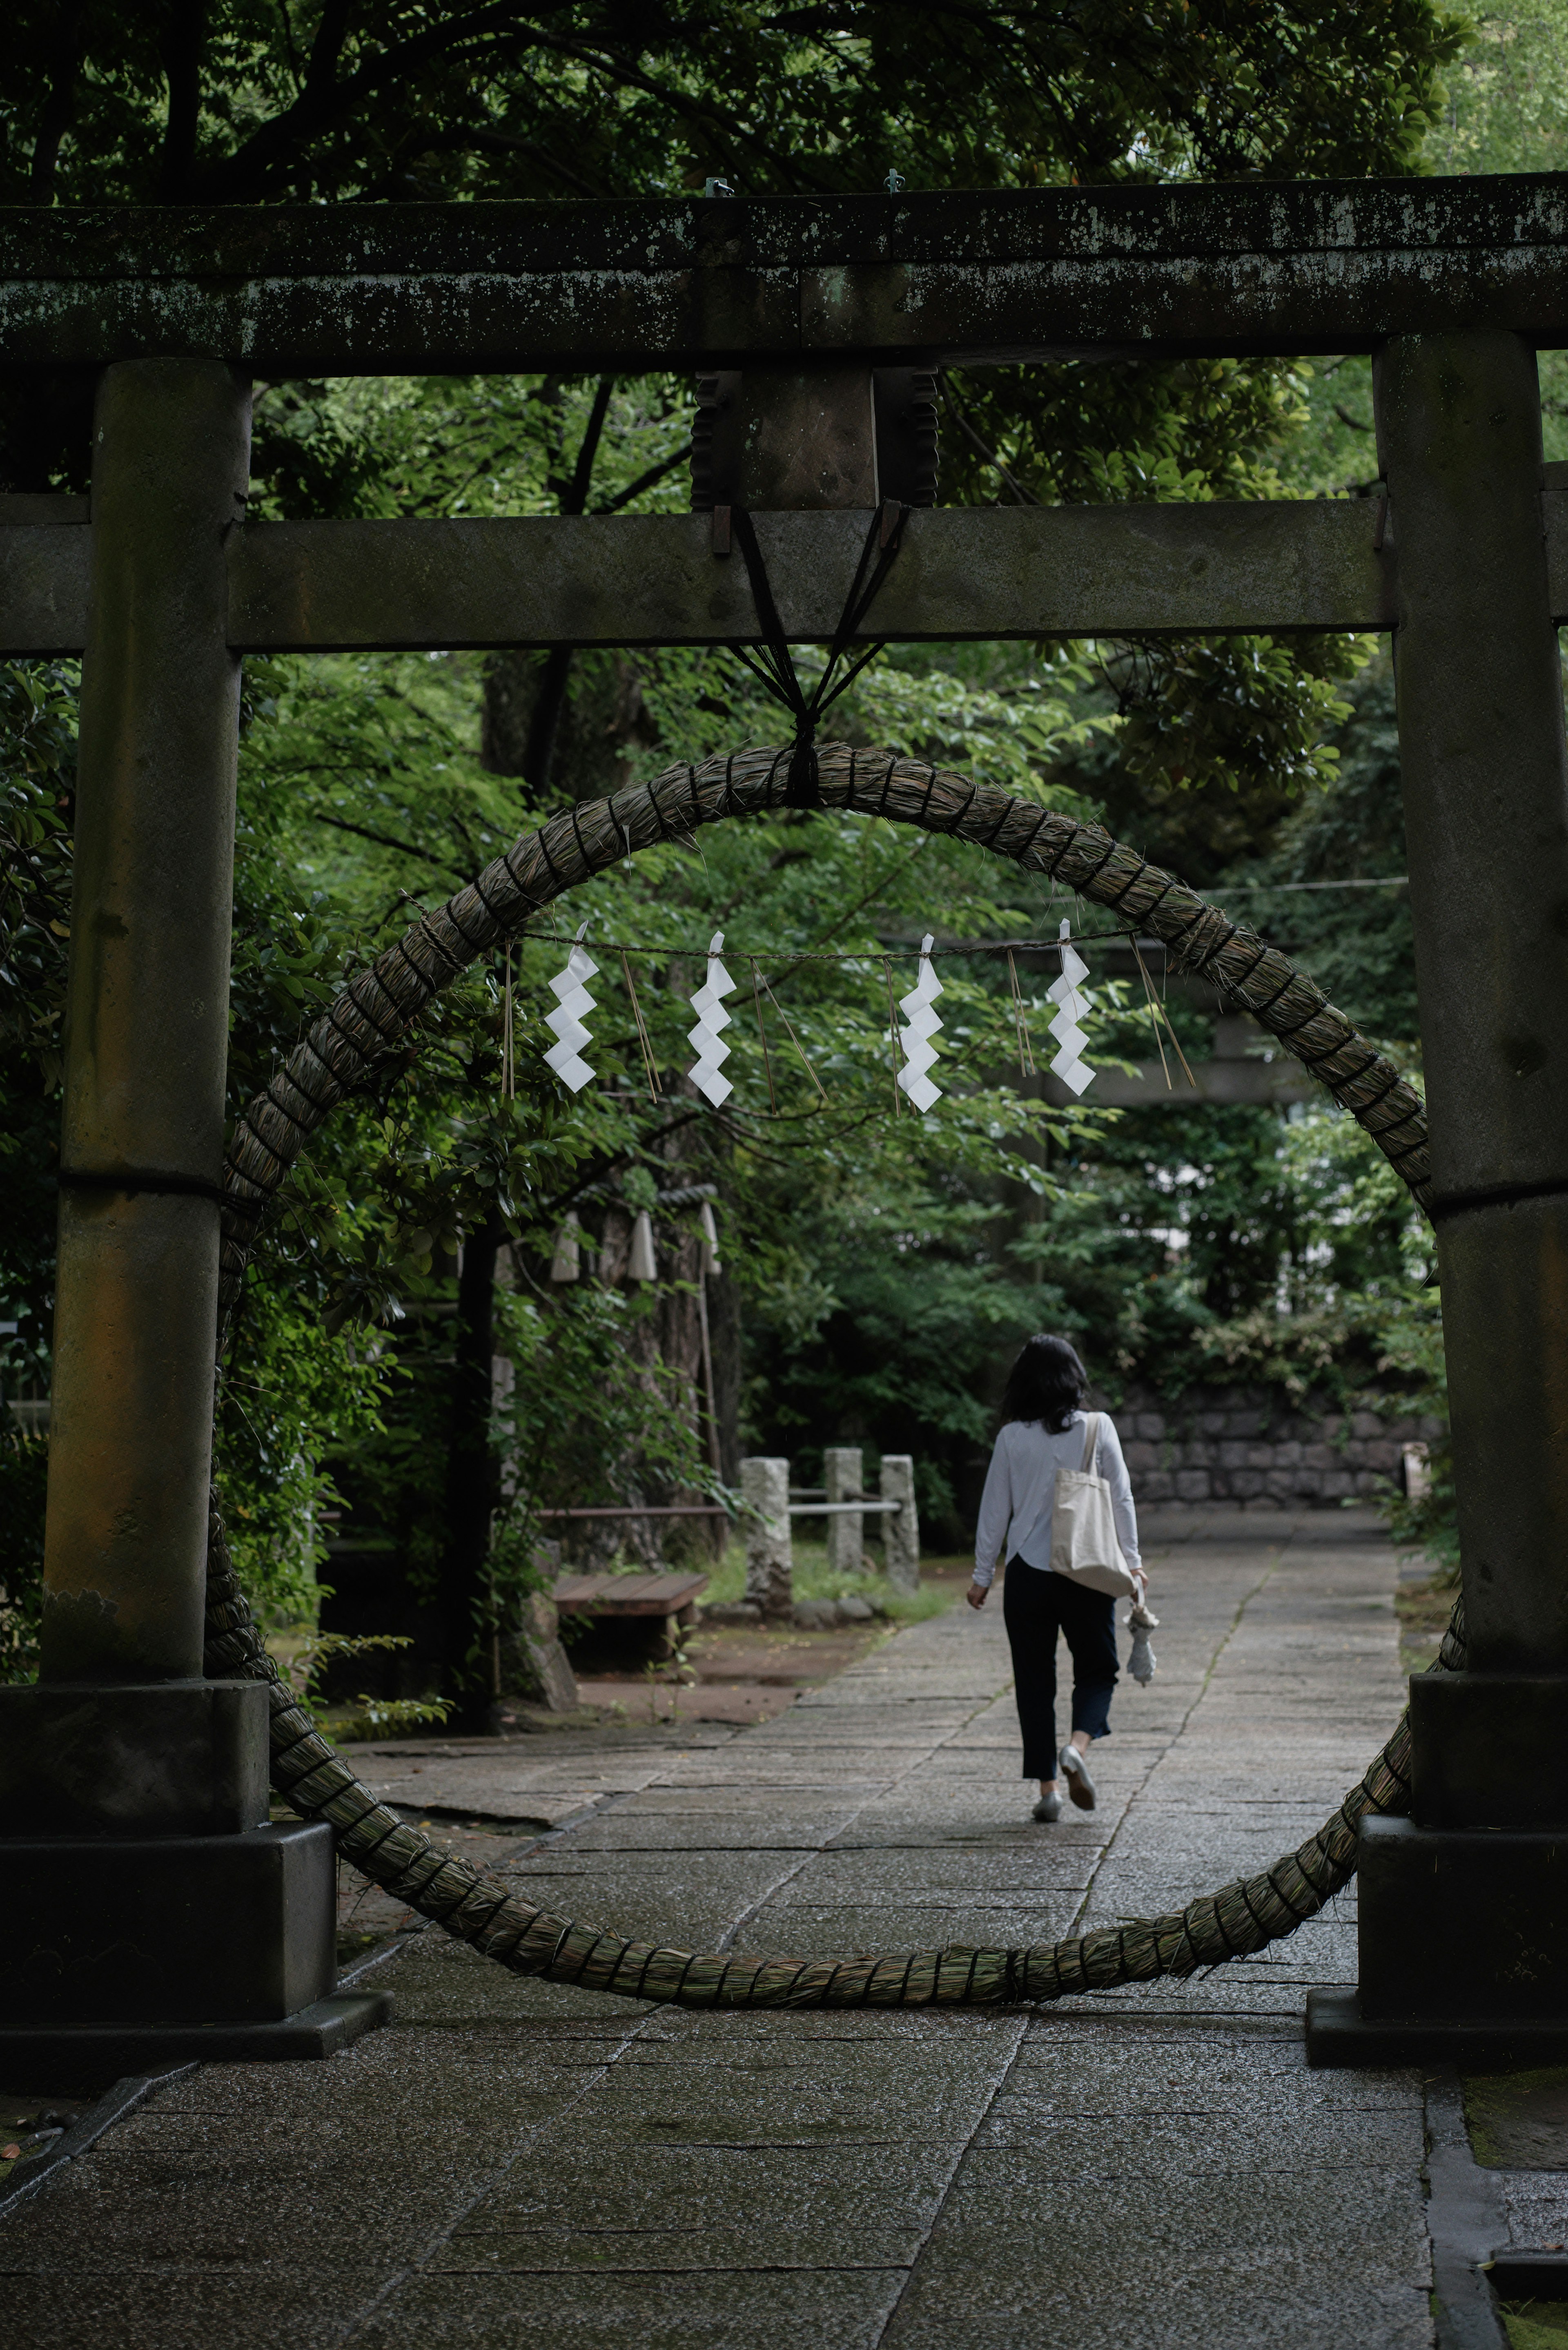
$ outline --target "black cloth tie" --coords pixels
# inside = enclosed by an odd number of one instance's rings
[[[908,506],[898,504],[891,528],[883,533],[889,501],[874,515],[823,672],[808,698],[795,670],[749,510],[737,506],[731,510],[731,527],[743,556],[765,644],[760,655],[734,641],[729,647],[774,699],[789,711],[794,722],[794,736],[784,798],[784,806],[816,809],[821,804],[815,740],[819,718],[885,646],[881,641],[866,648],[838,676],[837,672],[899,549]]]

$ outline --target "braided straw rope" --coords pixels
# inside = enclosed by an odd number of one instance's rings
[[[1311,1918],[1354,1874],[1359,1820],[1409,1808],[1407,1716],[1332,1818],[1293,1854],[1176,1912],[1020,1950],[950,1948],[904,1956],[796,1961],[696,1953],[638,1943],[535,1908],[402,1822],[367,1790],[314,1726],[265,1648],[213,1508],[208,1560],[206,1674],[265,1680],[270,1696],[273,1785],[298,1813],[333,1824],[342,1855],[373,1882],[514,1972],[639,1998],[700,2007],[986,2004],[1054,1998],[1195,1970],[1261,1950]],[[758,750],[676,768],[600,802],[572,807],[519,842],[438,911],[425,915],[335,1000],[238,1123],[224,1180],[223,1315],[231,1314],[266,1203],[331,1108],[395,1049],[434,994],[559,894],[634,850],[719,819],[779,806],[789,770],[788,750]],[[1054,879],[1165,942],[1180,964],[1208,978],[1273,1032],[1373,1136],[1423,1207],[1428,1199],[1426,1117],[1418,1096],[1285,957],[1105,833],[945,769],[837,744],[818,748],[822,803],[956,835]],[[1434,1670],[1464,1667],[1463,1602],[1457,1604]]]

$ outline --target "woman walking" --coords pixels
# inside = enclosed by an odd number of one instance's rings
[[[1051,1567],[1054,1503],[1057,1470],[1091,1470],[1108,1483],[1119,1546],[1142,1598],[1146,1585],[1140,1562],[1131,1488],[1117,1434],[1109,1416],[1098,1415],[1092,1459],[1085,1460],[1088,1421],[1080,1406],[1088,1383],[1075,1348],[1062,1336],[1040,1335],[1026,1341],[1010,1374],[1001,1409],[1002,1420],[982,1495],[977,1528],[975,1573],[966,1598],[975,1609],[984,1607],[1000,1557],[1007,1561],[1002,1603],[1023,1742],[1023,1776],[1040,1780],[1034,1819],[1054,1822],[1061,1814],[1063,1785],[1079,1808],[1094,1810],[1096,1793],[1086,1758],[1091,1742],[1108,1734],[1108,1712],[1118,1671],[1114,1600]],[[1057,1638],[1065,1633],[1074,1668],[1070,1740],[1057,1752],[1055,1711]]]

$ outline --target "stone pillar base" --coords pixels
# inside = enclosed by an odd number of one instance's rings
[[[340,2053],[365,2033],[392,2021],[393,1995],[385,1990],[354,1990],[320,1999],[289,2015],[274,2021],[178,2026],[157,2024],[93,2024],[57,2028],[0,2029],[0,2075],[20,2094],[95,2094],[126,2076],[156,2074],[194,2062],[319,2060]]]
[[[275,2025],[329,1997],[336,1983],[336,1860],[332,1830],[324,1823],[286,1823],[234,1835],[20,1838],[0,1840],[0,1882],[5,1886],[7,1929],[0,1942],[0,2018],[26,2033],[99,2027],[197,2028]]]
[[[1358,1840],[1358,1990],[1310,1993],[1307,2023],[1309,2062],[1314,2065],[1451,2064],[1465,2070],[1568,2063],[1568,1828],[1428,1827],[1405,1818],[1364,1818]]]
[[[1358,1841],[1358,1970],[1361,2010],[1369,2020],[1568,2022],[1568,1829],[1429,1828],[1400,1817],[1364,1819]]]
[[[1451,2067],[1462,2073],[1552,2067],[1568,2064],[1568,2022],[1543,2020],[1366,2018],[1357,1991],[1352,1989],[1314,1989],[1307,1993],[1305,2050],[1312,2068]]]

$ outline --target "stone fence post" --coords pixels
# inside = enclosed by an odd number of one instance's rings
[[[913,1456],[882,1455],[879,1498],[902,1504],[898,1512],[882,1514],[885,1571],[888,1581],[900,1589],[913,1593],[919,1586],[919,1532],[915,1493]]]
[[[847,1512],[826,1518],[826,1547],[828,1566],[835,1574],[860,1574],[864,1564],[864,1518],[860,1513]],[[846,1446],[824,1449],[826,1499],[830,1503],[856,1501],[864,1497],[864,1468],[862,1448]]]
[[[745,1599],[760,1607],[765,1617],[788,1616],[793,1607],[793,1574],[789,1502],[789,1461],[782,1458],[753,1457],[741,1461],[742,1495],[749,1509],[744,1527],[747,1564]]]

